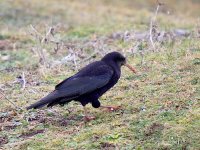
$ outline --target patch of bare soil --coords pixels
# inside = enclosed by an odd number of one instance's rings
[[[13,48],[13,47],[10,40],[0,40],[0,50],[3,50]]]
[[[45,130],[43,129],[39,130],[30,130],[21,134],[19,137],[22,138],[26,138],[31,137],[38,134],[43,133],[44,133]]]
[[[0,136],[0,146],[8,143],[8,137],[6,136]]]
[[[14,120],[13,120],[16,115],[17,115],[16,112],[12,111],[11,112],[1,113],[0,114],[0,131],[5,130],[10,130],[16,128],[19,124],[20,126],[20,122],[18,122]]]
[[[77,125],[82,122],[83,122],[83,116],[72,114],[68,115],[70,116],[64,117],[63,118],[62,113],[58,112],[52,112],[51,114],[47,114],[47,112],[42,110],[41,110],[37,112],[32,112],[32,113],[27,115],[27,116],[23,119],[28,120],[29,124],[34,126],[34,125],[42,123],[42,124],[46,124],[55,126],[59,127],[63,127],[76,123]]]
[[[154,123],[148,127],[147,128],[145,131],[145,135],[148,136],[150,136],[155,133],[163,130],[164,129],[164,125],[159,123]]]
[[[102,145],[100,146],[102,150],[113,150],[117,147],[115,145],[111,143],[104,142],[100,144]]]

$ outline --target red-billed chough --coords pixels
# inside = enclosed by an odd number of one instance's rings
[[[72,76],[66,79],[57,85],[56,84],[55,90],[37,102],[26,108],[29,109],[35,108],[34,109],[40,108],[46,105],[48,106],[46,107],[51,107],[58,104],[61,105],[67,104],[73,100],[75,101],[79,101],[84,107],[85,113],[85,120],[88,120],[93,119],[86,115],[86,110],[85,108],[86,104],[91,103],[94,108],[98,108],[100,107],[107,108],[111,110],[115,110],[116,108],[117,107],[105,106],[101,106],[101,105],[98,99],[107,91],[115,85],[119,79],[121,74],[121,66],[126,66],[134,72],[136,72],[134,68],[133,68],[127,64],[126,63],[126,59],[123,55],[118,52],[111,52],[104,56],[100,61],[96,61],[88,65],[80,70],[79,72]]]

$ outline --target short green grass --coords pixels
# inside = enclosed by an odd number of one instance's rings
[[[21,0],[17,1],[4,1],[0,3],[3,9],[0,26],[2,30],[0,32],[0,41],[9,40],[12,46],[2,50],[0,48],[0,86],[8,99],[20,106],[24,110],[16,110],[4,97],[0,95],[1,101],[0,110],[0,143],[5,138],[5,144],[0,145],[0,149],[38,150],[43,149],[127,149],[147,150],[152,149],[166,150],[170,149],[177,150],[188,149],[195,150],[200,148],[200,106],[199,102],[200,98],[200,43],[198,38],[189,38],[178,40],[172,45],[165,44],[159,48],[159,52],[149,52],[144,54],[143,64],[141,64],[142,59],[140,54],[132,55],[126,51],[136,42],[125,42],[122,40],[116,39],[109,44],[109,48],[124,50],[127,55],[128,62],[137,69],[138,73],[133,75],[127,68],[122,68],[122,76],[117,85],[104,95],[101,98],[102,105],[120,105],[122,109],[110,113],[100,109],[95,109],[88,105],[89,113],[97,118],[89,123],[84,124],[83,119],[83,110],[79,103],[73,102],[63,107],[56,106],[51,109],[47,109],[26,111],[25,107],[38,100],[52,90],[57,83],[58,83],[76,72],[65,65],[44,70],[42,66],[38,64],[38,58],[31,52],[31,48],[35,46],[35,42],[26,33],[29,24],[37,25],[39,30],[43,28],[45,23],[54,24],[61,23],[63,28],[59,34],[66,43],[84,43],[84,41],[93,40],[94,37],[101,38],[120,31],[133,30],[143,31],[148,29],[150,17],[152,16],[152,11],[155,7],[154,1],[105,1],[63,1],[58,2],[51,0],[42,2],[38,0],[26,1]],[[164,8],[158,15],[159,27],[164,29],[183,28],[196,31],[197,21],[200,5],[196,0],[194,3],[187,1],[182,2],[166,1],[167,9],[172,10],[172,14],[167,15]],[[14,82],[17,76],[21,75],[24,71],[27,82],[25,90],[22,90],[20,85]],[[65,49],[56,55],[50,53],[49,59],[57,59],[66,54]],[[145,44],[141,46],[141,51],[147,48]],[[16,48],[12,48],[14,43],[16,43]],[[100,59],[100,56],[91,60]],[[185,9],[190,10],[185,14]],[[11,57],[8,60],[5,56]],[[88,52],[93,51],[90,48]]]

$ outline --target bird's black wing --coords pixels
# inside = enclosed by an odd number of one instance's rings
[[[93,91],[97,89],[102,87],[108,83],[111,78],[112,75],[108,73],[105,73],[107,74],[96,76],[88,76],[75,78],[71,80],[69,80],[63,84],[56,88],[56,89],[61,97],[65,97],[69,95],[75,95],[79,96],[83,94],[85,94]]]
[[[88,93],[93,91],[106,85],[110,80],[113,74],[113,70],[107,65],[103,63],[99,62],[95,62],[87,66],[81,70],[75,75],[65,80],[56,86],[55,88],[61,96],[76,95],[80,96],[80,95]]]

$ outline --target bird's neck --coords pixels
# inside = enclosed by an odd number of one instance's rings
[[[114,71],[114,72],[120,76],[121,74],[121,66],[120,65],[116,63],[111,61],[107,62],[105,60],[105,63],[111,67]]]

